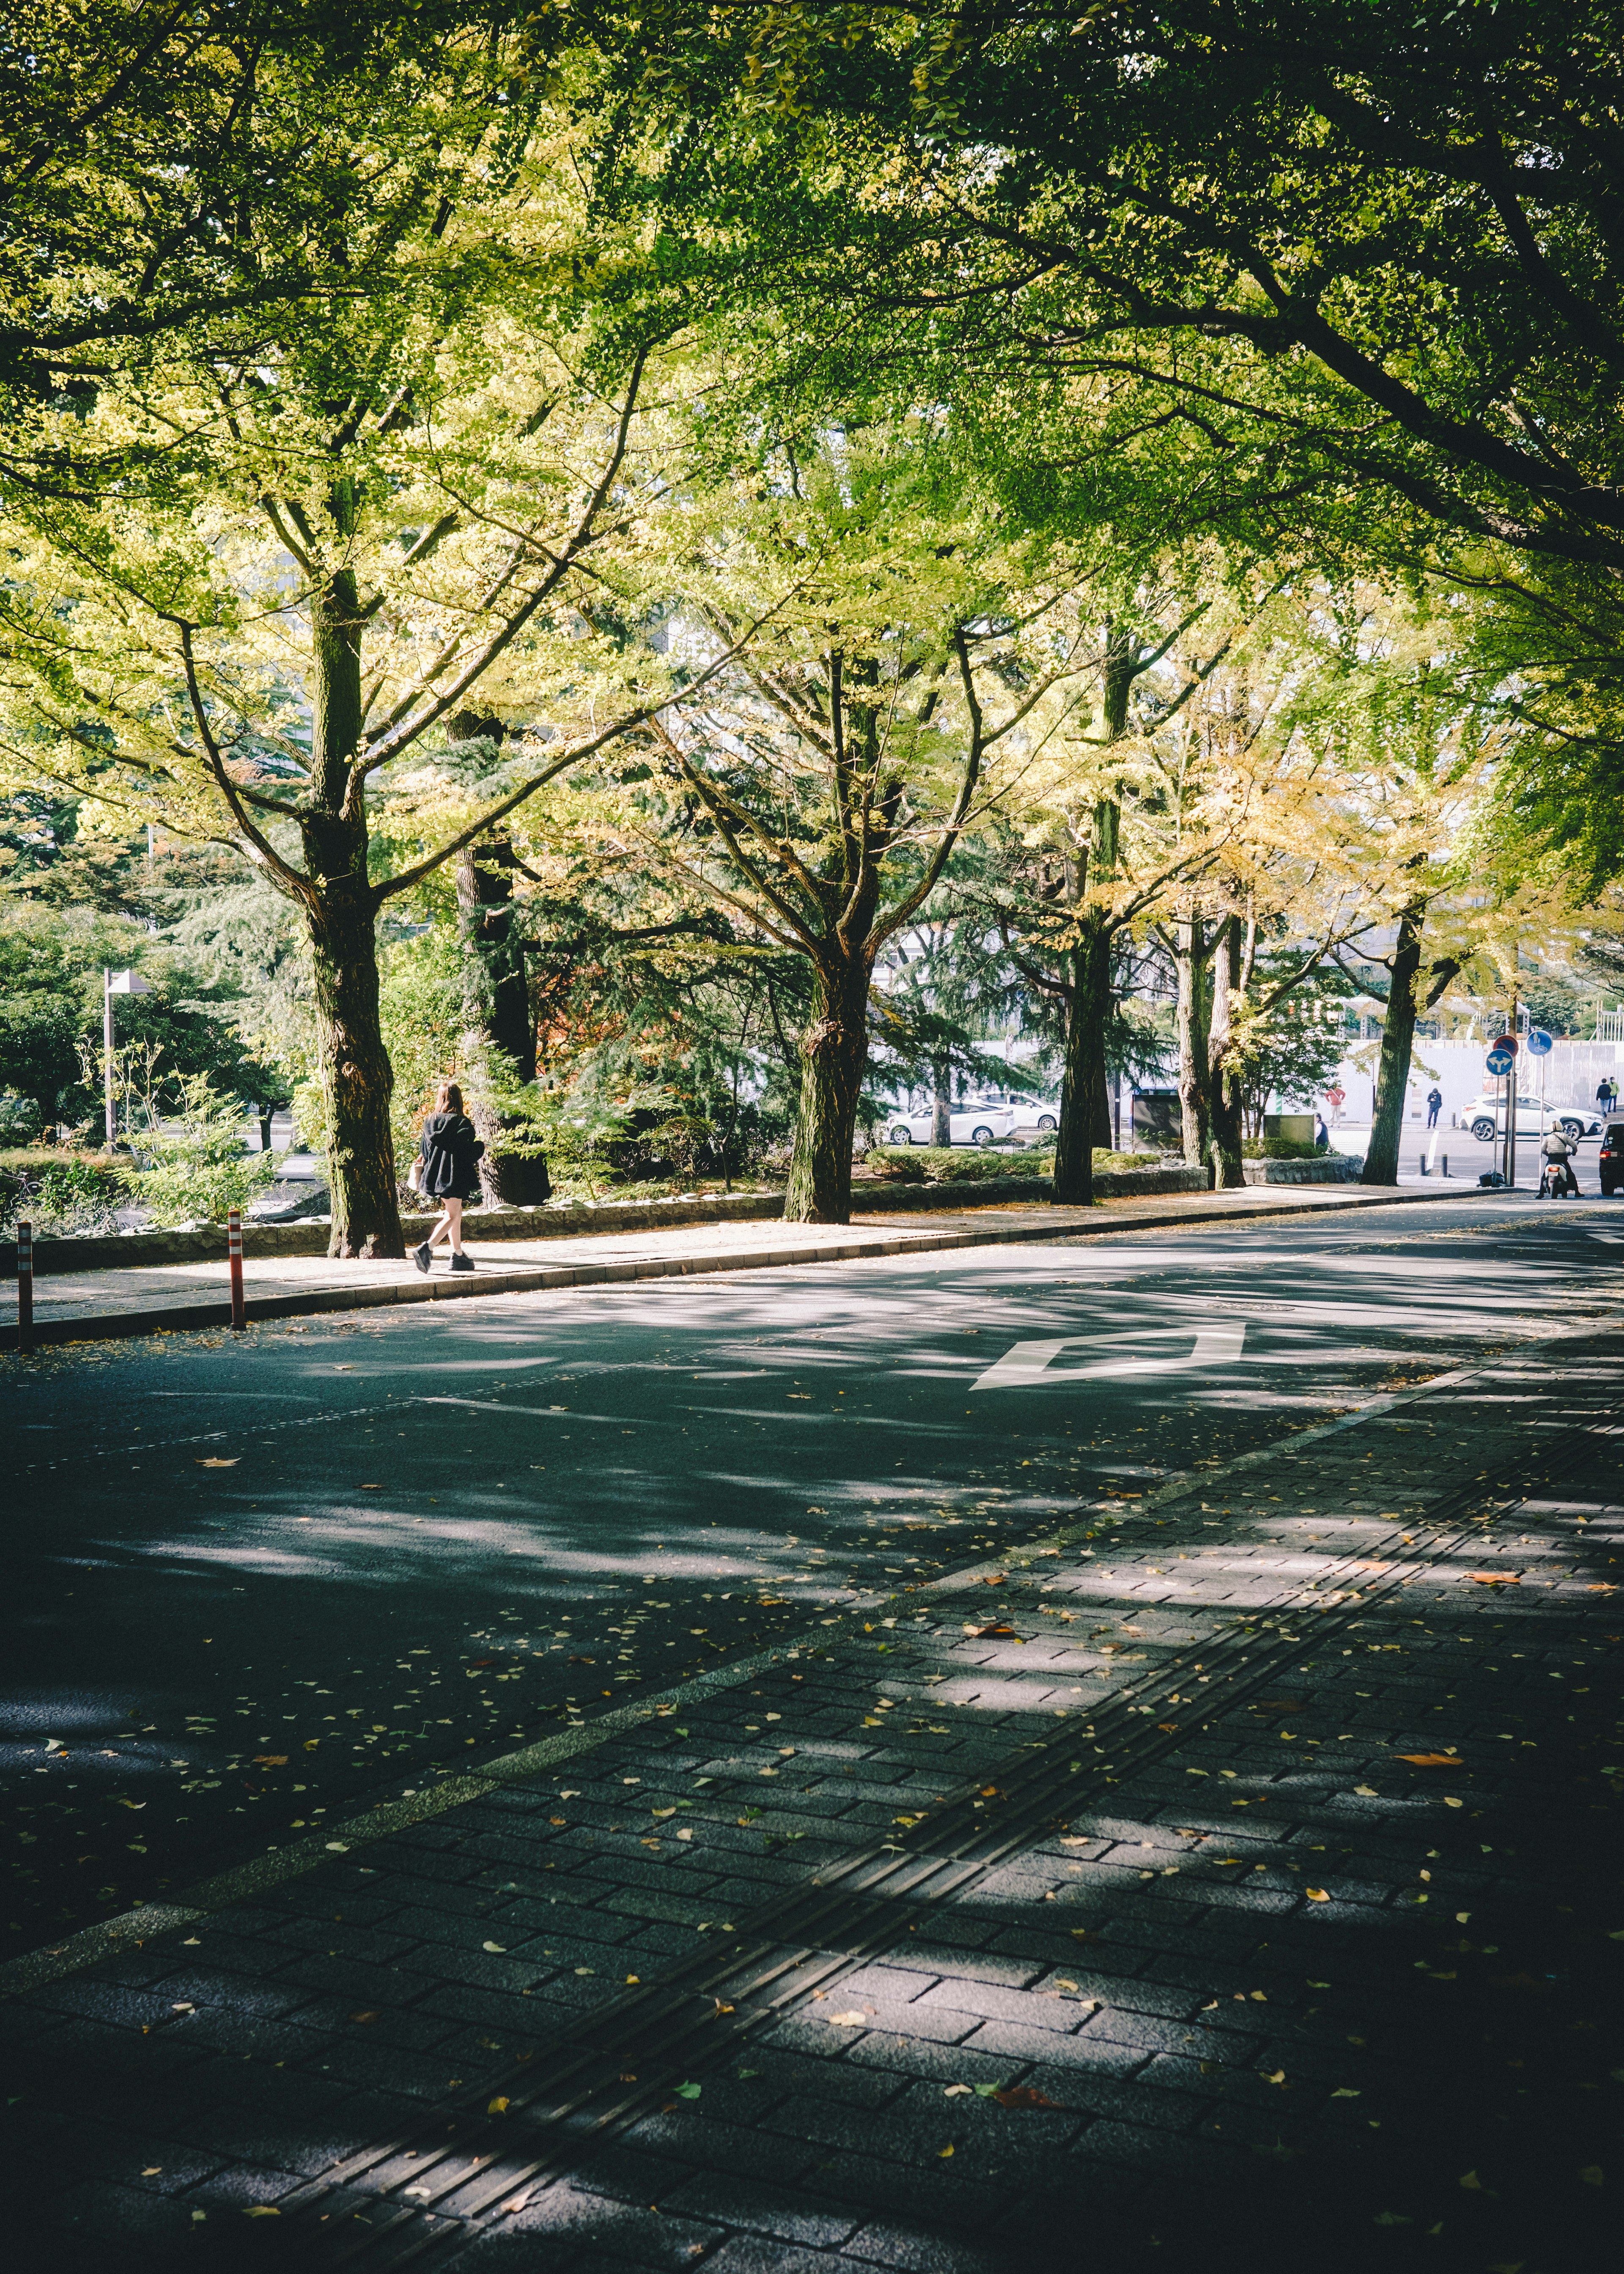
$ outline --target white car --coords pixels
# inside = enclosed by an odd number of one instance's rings
[[[1553,1126],[1560,1126],[1572,1141],[1598,1133],[1602,1124],[1596,1113],[1583,1107],[1564,1106],[1546,1100],[1544,1105],[1537,1096],[1519,1093],[1516,1103],[1515,1130],[1518,1137],[1540,1137]],[[1459,1111],[1459,1124],[1481,1142],[1504,1136],[1507,1118],[1503,1096],[1482,1093]]]
[[[1043,1137],[1052,1136],[1058,1127],[1060,1107],[1058,1100],[1005,1093],[988,1094],[954,1108],[951,1115],[952,1141],[981,1144],[1002,1141],[1014,1133],[1034,1129]],[[931,1142],[935,1115],[928,1109],[921,1112],[901,1112],[885,1126],[886,1141],[898,1145]]]
[[[989,1146],[1009,1138],[1016,1126],[1017,1110],[1005,1100],[983,1098],[965,1102],[952,1109],[950,1118],[951,1143]],[[923,1111],[896,1114],[883,1125],[885,1141],[898,1147],[914,1143],[929,1144],[934,1141],[935,1115],[929,1108]]]

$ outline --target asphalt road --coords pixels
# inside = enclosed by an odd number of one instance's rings
[[[319,1829],[326,1820],[750,1651],[808,1635],[864,1594],[894,1593],[871,1617],[908,1617],[907,1588],[1083,1512],[1110,1513],[1174,1473],[1226,1461],[1363,1401],[1538,1334],[1608,1291],[1624,1245],[1620,1204],[1485,1198],[1354,1216],[826,1266],[265,1327],[246,1335],[80,1346],[1,1361],[11,1465],[0,1765],[11,1864],[5,1948],[19,1952]],[[1247,1503],[1244,1474],[1214,1492],[1210,1525]]]

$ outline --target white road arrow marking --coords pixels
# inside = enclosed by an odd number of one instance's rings
[[[1199,1369],[1232,1362],[1241,1357],[1246,1329],[1244,1321],[1138,1330],[1105,1337],[1081,1337],[1018,1343],[971,1385],[974,1390],[1015,1388],[1040,1382],[1052,1382],[1137,1377]],[[1182,1344],[1193,1334],[1192,1349],[1141,1348],[1095,1364],[1056,1367],[1053,1362],[1066,1351],[1126,1345]]]

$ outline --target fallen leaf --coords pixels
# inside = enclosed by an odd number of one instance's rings
[[[264,2205],[254,2205],[245,2208],[244,2216],[252,2218],[282,2216],[280,2210],[274,2207]]]
[[[940,2157],[944,2158],[952,2157],[955,2151],[953,2145],[950,2143],[938,2152]]]
[[[1411,2219],[1404,2215],[1395,2214],[1388,2211],[1375,2215],[1373,2223],[1386,2226],[1391,2226],[1414,2223]]]
[[[1445,1752],[1430,1752],[1426,1753],[1401,1754],[1395,1758],[1417,1766],[1459,1766],[1463,1765],[1458,1754]]]
[[[233,1457],[229,1458],[207,1457],[195,1460],[194,1465],[214,1469],[228,1468],[238,1465],[241,1457]],[[250,2211],[249,2216],[258,2215]]]
[[[673,2087],[673,2091],[680,2097],[688,2100],[697,2099],[702,2094],[702,2086],[696,2082],[686,2082]]]
[[[154,2176],[161,2175],[163,2167],[158,2166],[153,2167],[145,2167],[140,2173],[141,2176]]]
[[[863,2027],[867,2018],[861,2010],[852,2010],[830,2015],[826,2018],[831,2025],[846,2027]]]
[[[1327,1890],[1309,1886],[1305,1891],[1309,1899],[1318,1902],[1328,1901],[1332,1899]]]
[[[974,1638],[1008,1638],[1020,1639],[1013,1628],[1004,1623],[1000,1622],[976,1626],[966,1626],[965,1630]]]
[[[1483,2191],[1483,2185],[1475,2169],[1462,2177],[1458,2183],[1461,2188],[1470,2191]]]
[[[504,1954],[507,1946],[500,1945],[491,1940],[486,1940],[482,1945],[483,1950],[488,1953],[498,1954]]]
[[[1361,1796],[1380,1796],[1376,1788],[1362,1783],[1354,1788],[1356,1794]]]
[[[499,2095],[494,2097],[487,2103],[486,2115],[505,2114],[509,2105],[508,2097]]]
[[[368,2024],[377,2022],[380,2017],[380,2012],[372,2010],[353,2012],[349,2017],[351,2022],[357,2024]]]
[[[972,2087],[964,2083],[955,2083],[944,2089],[944,2097],[951,2097],[963,2096],[967,2097],[972,2093]]]
[[[1273,2073],[1269,2073],[1265,2075],[1265,2081],[1275,2085],[1282,2085],[1285,2082],[1285,2073],[1283,2068]]]
[[[1024,2109],[1057,2106],[1049,2097],[1034,2087],[1024,2085],[996,2090],[990,2096],[998,2105],[1007,2109]]]
[[[1349,2088],[1338,2088],[1333,2091],[1330,2097],[1335,2099],[1347,2098],[1350,2099],[1362,2097],[1359,2090]]]
[[[259,1755],[253,1757],[254,1764],[258,1766],[279,1766],[287,1765],[289,1757],[285,1755]]]
[[[1588,2185],[1599,2187],[1605,2184],[1604,2172],[1601,2166],[1593,2165],[1581,2169],[1578,2175],[1582,2182]]]
[[[1492,1586],[1517,1585],[1521,1583],[1520,1575],[1511,1574],[1470,1573],[1466,1576],[1470,1582]]]

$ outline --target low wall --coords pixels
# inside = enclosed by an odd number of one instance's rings
[[[1357,1180],[1364,1167],[1363,1158],[1332,1155],[1310,1160],[1245,1160],[1243,1164],[1244,1179],[1248,1186],[1296,1184],[1345,1183]]]
[[[779,1219],[783,1211],[782,1193],[708,1196],[690,1201],[644,1201],[474,1210],[465,1216],[466,1232],[473,1240],[567,1238]],[[35,1239],[34,1269],[41,1276],[84,1271],[225,1261],[228,1239],[223,1226],[191,1231],[147,1231],[109,1236]],[[1052,1186],[1047,1179],[1030,1178],[953,1181],[918,1186],[859,1180],[853,1187],[853,1209],[858,1216],[1049,1202]],[[256,1224],[251,1219],[244,1225],[245,1250],[258,1256],[322,1256],[327,1252],[328,1225],[319,1220],[289,1224]],[[1097,1198],[1107,1199],[1207,1190],[1206,1170],[1175,1168],[1099,1175],[1094,1181]],[[402,1217],[409,1245],[425,1232],[436,1216],[426,1213]],[[16,1243],[0,1243],[0,1277],[16,1277]]]

